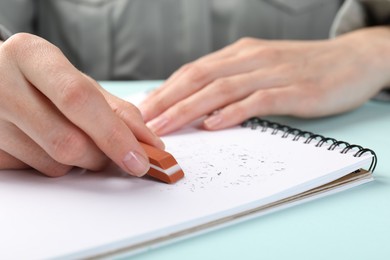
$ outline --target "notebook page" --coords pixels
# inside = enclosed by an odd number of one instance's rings
[[[45,178],[31,171],[0,171],[0,258],[49,258],[65,256],[84,256],[146,241],[205,223],[288,197],[331,181],[370,163],[372,156],[354,157],[352,152],[348,154],[341,154],[337,151],[328,151],[326,147],[318,148],[313,144],[303,144],[303,139],[297,142],[292,141],[292,136],[288,138],[281,138],[281,133],[272,136],[270,129],[266,132],[238,127],[216,132],[203,131],[195,126],[191,126],[163,138],[167,150],[173,154],[185,173],[185,178],[172,185],[164,184],[147,177],[139,178],[129,176],[113,166],[100,173],[92,173],[77,168],[68,175],[60,178]]]

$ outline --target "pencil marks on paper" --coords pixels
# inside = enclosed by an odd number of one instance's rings
[[[174,185],[166,188],[171,189],[180,186],[181,189],[187,189],[192,192],[205,189],[226,188],[231,188],[237,186],[247,186],[261,182],[266,182],[271,176],[285,174],[286,163],[276,159],[278,156],[272,153],[262,154],[260,149],[256,149],[256,146],[243,146],[242,144],[229,142],[222,143],[217,141],[217,145],[213,145],[213,140],[201,138],[195,142],[193,139],[183,139],[179,141],[175,141],[174,145],[166,147],[175,157],[185,173],[185,178]]]

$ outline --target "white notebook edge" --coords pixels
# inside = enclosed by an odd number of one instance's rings
[[[335,181],[282,200],[262,206],[254,208],[215,220],[184,229],[179,230],[170,234],[151,239],[137,244],[129,245],[129,241],[124,241],[110,244],[96,248],[94,248],[55,258],[56,259],[89,259],[107,259],[127,257],[142,253],[167,245],[216,230],[269,214],[298,205],[335,194],[373,181],[374,179],[371,172],[362,170],[358,173],[351,173]]]

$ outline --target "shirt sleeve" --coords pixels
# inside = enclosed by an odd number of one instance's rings
[[[4,26],[0,24],[0,40],[3,41],[7,40],[11,35],[12,35],[10,31],[5,28]]]
[[[343,5],[336,16],[330,31],[330,37],[333,37],[366,27],[372,26],[385,25],[390,25],[390,0],[347,0]],[[390,101],[390,85],[388,88],[383,90],[374,97],[375,100]]]
[[[390,25],[390,0],[347,0],[340,9],[334,20],[331,30],[330,35],[332,37],[365,27],[381,25]]]

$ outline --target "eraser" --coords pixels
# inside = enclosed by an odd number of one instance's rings
[[[169,153],[165,151],[144,143],[140,142],[141,145],[147,154],[148,155],[151,167],[147,173],[148,175],[166,183],[172,184],[184,177],[184,173],[174,157]]]

